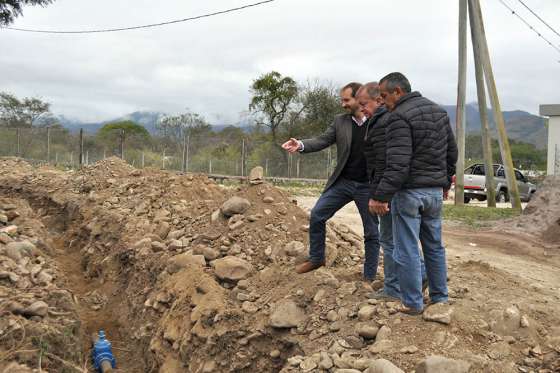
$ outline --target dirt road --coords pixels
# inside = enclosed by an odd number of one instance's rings
[[[522,279],[531,287],[541,289],[546,289],[551,296],[555,296],[560,300],[560,253],[547,251],[544,247],[539,247],[538,243],[530,241],[525,237],[514,237],[510,234],[504,234],[490,230],[486,231],[474,231],[468,227],[464,227],[456,223],[444,223],[444,242],[450,263],[470,261],[479,261],[503,270]],[[347,226],[358,234],[364,234],[361,220],[355,205],[350,203],[336,213],[333,218],[336,222]],[[301,197],[297,196],[298,205],[308,211],[313,207],[317,199],[316,197]]]

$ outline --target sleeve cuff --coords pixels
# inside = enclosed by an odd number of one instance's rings
[[[393,196],[393,194],[377,194],[373,196],[372,195],[372,199],[377,201],[386,202],[390,202]]]
[[[304,144],[303,142],[298,140],[299,146],[298,152],[299,150],[299,152],[303,152],[304,150]]]

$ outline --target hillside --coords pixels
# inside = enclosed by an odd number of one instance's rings
[[[521,110],[516,110],[512,111],[504,111],[503,113],[507,131],[510,139],[529,143],[534,145],[539,149],[545,149],[547,144],[547,134],[544,119],[540,117]],[[480,132],[481,125],[478,107],[477,103],[471,103],[466,105],[467,133],[472,134]],[[448,113],[454,129],[456,117],[456,105],[444,105],[445,109]],[[488,117],[491,129],[493,133],[493,137],[497,137],[495,122],[490,108],[488,110]]]
[[[521,110],[503,111],[509,137],[510,139],[529,143],[534,145],[539,149],[545,149],[547,141],[547,134],[543,118]],[[123,120],[131,120],[142,125],[152,134],[156,134],[156,123],[166,114],[161,112],[143,111],[137,111],[123,116],[99,122],[89,123],[61,116],[57,117],[61,124],[73,132],[77,131],[83,127],[87,133],[95,133],[106,123]],[[466,106],[467,124],[467,134],[475,134],[480,132],[480,120],[477,103],[471,103]],[[456,109],[456,105],[444,105],[445,110],[448,112],[453,128],[455,127]],[[493,133],[493,137],[496,137],[495,123],[489,108],[489,122]],[[213,124],[212,126],[214,130],[219,131],[227,125]]]

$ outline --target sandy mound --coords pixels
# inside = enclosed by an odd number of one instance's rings
[[[560,241],[560,177],[548,176],[539,187],[537,191],[525,209],[521,217],[517,219],[517,227],[524,229],[526,232],[540,236],[545,241],[558,244]]]

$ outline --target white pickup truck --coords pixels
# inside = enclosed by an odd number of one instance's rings
[[[486,201],[486,190],[485,169],[484,164],[475,164],[464,170],[464,200],[466,204],[472,199],[476,199],[480,201]],[[495,188],[496,186],[496,202],[509,202],[509,197],[507,183],[505,176],[505,170],[503,165],[497,164],[493,165]],[[520,195],[521,201],[528,202],[536,191],[536,185],[529,182],[527,179],[519,170],[515,169],[514,171]],[[456,180],[454,176],[453,181]]]

